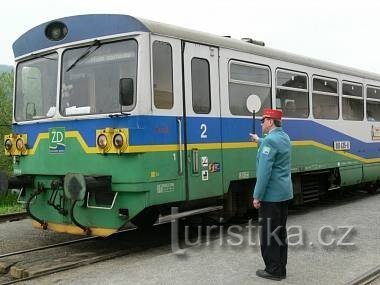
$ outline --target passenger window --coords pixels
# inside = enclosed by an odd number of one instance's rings
[[[380,121],[380,87],[373,87],[368,85],[367,90],[366,113],[368,122],[369,121]]]
[[[238,62],[231,62],[229,70],[230,71],[229,82],[229,104],[230,110],[233,115],[249,116],[253,113],[247,109],[246,102],[248,97],[252,95],[257,95],[261,100],[261,110],[255,110],[257,115],[261,115],[263,108],[271,106],[271,92],[270,71],[268,67],[246,63]]]
[[[312,109],[314,118],[321,119],[339,119],[339,102],[338,87],[337,89],[338,84],[337,80],[329,79],[321,77],[313,77],[313,92],[312,94],[313,98],[312,102],[313,106]]]
[[[173,106],[173,80],[172,49],[170,44],[165,42],[159,41],[154,41],[152,46],[153,52],[153,76],[154,98],[154,104],[156,108],[161,109],[171,109]]]
[[[307,74],[283,70],[277,70],[276,79],[276,102],[280,104],[275,105],[277,109],[282,109],[284,117],[297,118],[307,118],[309,114],[308,85]]]
[[[343,82],[342,87],[342,115],[344,120],[362,121],[364,116],[363,88],[361,84],[357,83],[353,83]]]
[[[203,114],[207,114],[211,111],[211,106],[210,75],[210,68],[209,63],[206,59],[198,58],[193,58],[191,62],[192,87],[192,99],[193,109],[195,113]]]

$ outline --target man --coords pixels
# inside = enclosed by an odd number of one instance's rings
[[[293,193],[291,177],[291,146],[289,137],[281,128],[282,111],[270,109],[264,109],[262,119],[262,128],[265,138],[260,138],[255,134],[250,134],[251,140],[256,142],[260,145],[257,154],[257,168],[256,175],[257,179],[253,196],[253,206],[259,210],[259,219],[261,227],[260,238],[262,255],[265,265],[265,270],[257,270],[256,275],[260,277],[275,280],[280,280],[286,278],[287,250],[287,243],[286,224],[289,200],[293,198]]]

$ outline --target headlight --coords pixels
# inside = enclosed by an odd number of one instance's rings
[[[49,23],[45,30],[45,36],[49,39],[53,41],[59,41],[63,39],[64,39],[68,32],[68,28],[67,27],[64,23],[56,21]]]
[[[24,147],[25,143],[24,145],[24,142],[22,138],[18,138],[16,141],[16,148],[20,151],[22,151]]]
[[[103,129],[96,130],[96,137],[95,141],[96,149],[96,153],[101,154],[119,154],[126,153],[128,148],[129,134],[128,129],[103,128]]]
[[[113,138],[113,143],[116,148],[121,148],[123,146],[124,140],[122,135],[120,134],[116,134]]]
[[[97,145],[101,148],[103,149],[106,148],[108,141],[107,143],[107,138],[105,134],[100,134],[97,139]]]
[[[6,139],[4,146],[7,151],[10,151],[13,145],[12,140],[10,139]]]

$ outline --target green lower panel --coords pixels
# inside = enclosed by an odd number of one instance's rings
[[[380,163],[374,163],[370,164],[364,164],[363,167],[363,182],[367,182],[376,181],[380,180]]]
[[[174,202],[181,201],[186,199],[184,190],[183,179],[178,179],[176,180],[159,181],[152,183],[147,183],[145,186],[147,190],[147,205],[156,205]]]
[[[312,145],[308,146],[305,146],[293,146],[291,159],[292,163],[292,172],[295,173],[309,171],[313,171],[322,169],[333,168],[344,166],[356,165],[361,162],[348,157],[340,152],[332,152]],[[223,174],[224,178],[224,192],[227,193],[230,182],[243,179],[256,178],[256,160],[257,148],[239,148],[237,149],[223,149],[223,162],[224,170]],[[345,169],[345,183],[352,183],[356,181],[361,181],[361,169],[358,173],[354,171],[350,173],[351,170]],[[354,175],[352,179],[350,174]]]
[[[193,149],[188,152],[187,162],[188,160],[188,185],[189,199],[192,200],[201,199],[209,197],[221,196],[223,193],[223,184],[222,175],[223,167],[222,163],[221,150],[203,150]]]
[[[142,183],[174,179],[178,179],[178,160],[170,151],[164,152],[130,153],[121,155],[113,154],[87,154],[83,149],[76,139],[66,139],[67,146],[65,152],[61,154],[51,154],[48,149],[49,145],[47,140],[42,140],[39,144],[39,146],[34,155],[21,157],[20,162],[14,165],[15,174],[64,175],[68,173],[81,173],[85,175],[111,175],[113,183]]]
[[[345,186],[354,185],[362,182],[363,176],[363,170],[362,165],[356,165],[358,166],[353,166],[341,167],[339,168],[341,179],[341,186]]]
[[[126,193],[118,192],[115,203],[111,209],[105,209],[110,207],[110,205],[94,205],[86,206],[86,201],[78,201],[74,209],[74,217],[79,223],[87,227],[118,229],[130,220],[127,217],[119,215],[119,209],[128,209],[129,214],[129,218],[132,218],[145,208],[148,206],[148,193],[141,192],[131,193]],[[51,195],[51,190],[47,190],[46,193],[41,194],[31,203],[30,210],[33,215],[43,221],[60,224],[72,224],[70,212],[72,203],[66,199],[65,204],[65,209],[67,214],[63,215],[47,202]],[[59,203],[59,195],[55,202],[57,206]]]

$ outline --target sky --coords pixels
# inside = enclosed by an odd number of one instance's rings
[[[248,37],[265,42],[266,46],[293,53],[373,72],[380,74],[380,39],[379,35],[380,21],[379,15],[380,7],[380,1],[372,0],[342,0],[226,0],[191,0],[185,1],[155,0],[65,0],[61,2],[54,0],[13,0],[7,2],[6,7],[2,9],[0,20],[0,64],[14,65],[14,61],[12,49],[13,42],[26,31],[42,23],[55,19],[72,15],[101,13],[108,14],[127,14],[133,16],[157,21],[223,36],[228,35],[238,39]]]

